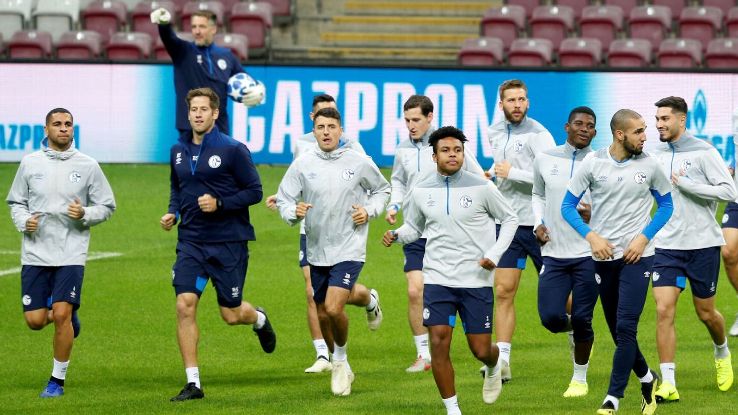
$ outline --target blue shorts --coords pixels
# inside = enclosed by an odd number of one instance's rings
[[[422,271],[426,242],[426,238],[420,238],[418,240],[403,246],[403,250],[405,257],[404,272],[417,271]]]
[[[730,202],[726,205],[722,219],[722,228],[738,228],[738,204],[734,202]]]
[[[313,297],[316,304],[324,304],[329,286],[338,287],[351,291],[359,276],[364,264],[363,262],[355,261],[346,261],[330,266],[318,266],[310,265],[311,284],[313,289]]]
[[[300,242],[299,261],[299,265],[300,267],[304,267],[309,266],[309,264],[307,260],[306,239],[306,234],[300,234]]]
[[[540,246],[533,232],[533,226],[519,226],[516,231],[515,235],[510,245],[501,258],[496,268],[516,268],[524,270],[526,266],[526,260],[529,255],[539,273],[543,263]],[[497,235],[500,230],[500,225],[496,225]]]
[[[172,284],[177,295],[184,293],[195,293],[200,297],[206,286],[208,279],[212,279],[212,283],[216,290],[218,304],[223,307],[232,308],[239,307],[242,302],[242,293],[248,265],[248,246],[246,242],[202,243],[197,243],[190,241],[179,241],[177,245],[177,258],[172,270],[173,278]]]
[[[492,287],[472,288],[455,288],[432,284],[425,284],[423,294],[424,307],[423,312],[423,323],[425,327],[443,325],[455,327],[457,311],[462,321],[463,329],[466,334],[487,334],[492,332],[492,315],[494,296]]]
[[[720,246],[700,249],[686,250],[656,249],[652,278],[654,287],[677,287],[684,291],[688,279],[694,297],[705,299],[713,297],[716,293],[718,279],[720,267]]]
[[[66,302],[73,305],[76,310],[80,305],[84,270],[84,266],[76,265],[54,267],[23,265],[21,270],[22,302],[25,312],[46,308],[51,308],[54,302]]]

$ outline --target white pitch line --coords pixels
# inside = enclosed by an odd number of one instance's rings
[[[122,253],[114,252],[90,252],[87,257],[87,261],[91,261],[101,259],[122,256]],[[9,268],[11,269],[0,270],[0,276],[16,274],[21,273],[22,267]],[[17,251],[0,251],[0,254],[3,254],[7,255],[14,254],[18,255],[20,253]]]

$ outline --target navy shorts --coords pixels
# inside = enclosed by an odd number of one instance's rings
[[[51,308],[54,302],[66,302],[72,304],[75,310],[79,308],[81,299],[84,270],[84,266],[76,265],[54,267],[22,265],[21,276],[22,303],[25,312],[46,308]]]
[[[463,329],[466,334],[487,334],[492,332],[492,315],[494,296],[492,287],[472,288],[455,288],[432,284],[425,284],[423,294],[423,323],[425,327],[443,325],[455,327],[457,311],[462,321]]]
[[[417,271],[422,271],[426,242],[426,238],[420,238],[418,240],[403,246],[403,250],[405,257],[404,272]]]
[[[738,204],[734,202],[730,202],[726,205],[722,219],[722,228],[738,228]]]
[[[318,266],[310,265],[311,284],[313,289],[313,297],[316,304],[324,304],[329,286],[338,287],[351,291],[359,276],[364,264],[363,262],[355,261],[346,261],[330,266]]]
[[[524,270],[526,266],[526,260],[529,255],[537,271],[540,273],[543,261],[539,244],[533,232],[533,226],[519,226],[516,231],[515,235],[510,245],[501,258],[496,268],[516,268]],[[497,234],[499,234],[501,225],[496,225]]]
[[[248,265],[248,246],[246,242],[203,243],[201,244],[190,241],[179,241],[177,245],[177,258],[172,270],[174,288],[177,295],[184,293],[194,293],[200,296],[206,287],[208,279],[212,279],[212,283],[216,290],[218,304],[223,307],[232,308],[239,307],[242,302],[242,293]]]
[[[654,287],[677,287],[683,291],[686,287],[686,282],[689,281],[693,296],[704,299],[713,297],[716,293],[720,264],[720,246],[700,249],[686,250],[656,249],[652,278]]]
[[[300,267],[304,267],[309,266],[309,264],[307,260],[306,239],[306,234],[300,234],[300,242],[299,261],[299,265]]]

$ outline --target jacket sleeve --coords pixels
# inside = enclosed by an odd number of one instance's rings
[[[234,194],[228,195],[221,195],[221,205],[219,208],[225,211],[232,210],[240,210],[252,205],[259,203],[262,199],[263,195],[262,185],[258,173],[252,160],[250,152],[245,145],[239,144],[235,148],[232,158],[231,166],[234,177],[238,186],[238,190]]]
[[[294,225],[300,222],[296,215],[296,205],[302,198],[302,184],[300,179],[299,166],[299,162],[293,162],[289,167],[278,187],[277,196],[277,207],[283,220],[289,224]]]
[[[717,150],[710,148],[700,159],[703,171],[708,183],[699,183],[691,179],[688,174],[679,178],[677,187],[682,191],[699,197],[703,199],[725,202],[730,202],[735,200],[737,196],[735,185]]]
[[[546,199],[545,182],[541,173],[541,159],[537,157],[534,162],[533,173],[532,205],[534,217],[534,224],[533,229],[535,230],[540,225],[544,223],[544,216]]]
[[[28,206],[29,194],[29,188],[27,180],[25,176],[26,162],[24,158],[21,162],[11,186],[9,193],[6,200],[10,209],[12,219],[17,230],[21,232],[25,232],[25,226],[28,219],[32,216]]]
[[[391,189],[390,202],[386,209],[396,209],[398,212],[402,209],[404,200],[406,195],[407,175],[403,166],[400,154],[396,151],[390,180],[391,184]]]
[[[552,135],[546,130],[545,130],[528,140],[528,149],[534,161],[539,153],[548,149],[555,147],[555,142]],[[507,178],[513,181],[531,184],[533,183],[533,174],[531,171],[521,168],[511,167],[511,168]]]
[[[414,190],[411,190],[407,196],[407,200],[405,206],[405,215],[402,226],[395,231],[397,237],[397,241],[403,244],[408,244],[420,239],[425,228],[426,219],[414,199]]]
[[[169,206],[167,212],[178,216],[180,207],[180,193],[179,191],[180,187],[178,177],[175,170],[173,156],[174,152],[172,150],[170,157],[170,195]]]
[[[81,222],[86,226],[94,226],[110,218],[116,208],[113,191],[99,165],[95,163],[93,168],[91,184],[89,184],[86,197],[87,201],[87,205],[84,209],[85,212]]]
[[[491,260],[495,265],[499,264],[500,258],[508,248],[514,237],[518,226],[519,221],[515,212],[507,200],[493,183],[489,182],[487,185],[488,190],[485,199],[486,206],[489,216],[501,222],[501,227],[493,246],[488,249],[485,253],[485,257]]]
[[[369,196],[364,206],[370,218],[377,217],[384,209],[386,203],[390,195],[390,185],[372,160],[365,158],[365,164],[364,173],[361,178],[361,185],[369,191]]]
[[[187,50],[190,46],[190,42],[180,39],[176,34],[171,24],[159,24],[158,27],[159,35],[165,48],[175,64],[182,61],[185,55]]]

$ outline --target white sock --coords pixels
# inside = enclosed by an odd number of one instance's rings
[[[574,363],[573,366],[573,373],[572,380],[581,383],[586,383],[587,379],[588,363],[581,365]]]
[[[334,343],[334,347],[333,360],[336,361],[346,361],[347,359],[346,345],[342,346],[337,345],[339,344]]]
[[[266,321],[266,317],[262,312],[258,311],[256,311],[257,315],[257,319],[255,323],[253,325],[256,330],[261,329],[264,325]]]
[[[455,395],[453,396],[442,400],[447,411],[447,415],[461,415],[461,412],[458,403],[457,396]]]
[[[608,401],[612,402],[615,410],[617,411],[619,408],[619,398],[609,395],[608,394],[603,402],[603,404]]]
[[[316,358],[324,357],[327,361],[329,358],[329,350],[327,344],[323,338],[319,339],[313,340],[314,347],[316,351]]]
[[[660,370],[662,377],[662,382],[667,382],[676,387],[675,376],[675,363],[670,362],[668,363],[660,363]]]
[[[714,353],[715,359],[722,359],[728,357],[730,352],[729,352],[727,339],[727,337],[722,345],[720,345],[714,344]]]
[[[187,378],[187,383],[195,383],[196,388],[201,388],[199,373],[199,371],[198,367],[190,367],[185,369]]]
[[[647,373],[647,374],[640,378],[639,379],[640,382],[643,383],[649,383],[653,381],[654,379],[653,373],[652,373],[650,369],[649,369]]]
[[[499,359],[504,361],[505,362],[509,365],[510,361],[511,347],[511,343],[507,342],[497,342],[497,345],[499,349]]]
[[[429,342],[428,333],[420,335],[414,336],[413,335],[416,348],[417,355],[422,358],[429,361],[431,360],[429,349]]]
[[[368,311],[374,310],[374,309],[377,305],[377,301],[375,297],[370,294],[369,298],[370,298],[369,304],[364,308]]]
[[[51,376],[61,380],[65,379],[66,374],[69,363],[69,361],[64,362],[60,362],[53,358],[53,368]]]
[[[487,370],[487,377],[491,377],[501,369],[500,364],[500,359],[498,359],[497,363],[493,366],[492,367],[488,366],[486,366]]]

